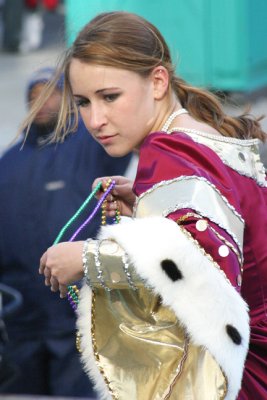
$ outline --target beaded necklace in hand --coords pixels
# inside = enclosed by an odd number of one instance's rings
[[[77,236],[91,221],[95,217],[101,206],[102,210],[102,216],[101,220],[102,225],[106,225],[106,214],[107,198],[110,193],[115,185],[115,181],[110,179],[109,179],[103,189],[103,194],[95,207],[92,212],[89,216],[80,226],[74,233],[68,241],[72,243]],[[68,228],[75,222],[82,212],[102,186],[100,181],[95,188],[86,199],[77,211],[63,227],[59,233],[53,244],[57,244],[65,233]],[[79,290],[77,285],[69,285],[68,290],[67,297],[74,311],[76,311],[79,303]],[[119,223],[120,219],[120,214],[118,209],[116,209],[114,218],[112,223]]]

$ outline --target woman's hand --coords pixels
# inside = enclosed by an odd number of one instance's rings
[[[60,291],[61,297],[65,297],[67,293],[67,286],[72,283],[81,279],[83,275],[82,257],[83,241],[78,241],[76,242],[66,242],[60,243],[49,248],[43,255],[40,260],[40,264],[39,273],[45,275],[45,285],[50,286],[52,291]]]
[[[100,181],[102,182],[102,187],[105,187],[109,179],[114,180],[116,185],[107,198],[107,203],[106,212],[108,217],[114,217],[116,209],[118,209],[121,215],[126,216],[132,216],[133,208],[136,197],[132,190],[133,182],[129,179],[122,176],[112,176],[108,177],[104,177],[98,178],[93,182],[92,188],[93,186],[93,190]],[[95,195],[99,199],[103,194],[103,190],[101,190]]]

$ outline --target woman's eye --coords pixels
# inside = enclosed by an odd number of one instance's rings
[[[80,107],[85,107],[89,104],[89,100],[85,99],[80,98],[82,99],[77,99],[75,102],[77,107],[79,108]]]
[[[104,99],[108,102],[111,102],[115,100],[119,97],[119,93],[113,93],[115,94],[110,94],[104,95]]]

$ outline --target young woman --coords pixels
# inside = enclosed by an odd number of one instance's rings
[[[101,399],[183,399],[209,400],[217,399],[262,400],[267,398],[267,336],[266,305],[267,283],[267,216],[266,209],[267,195],[265,171],[258,155],[258,142],[265,138],[258,121],[246,115],[236,118],[225,115],[220,104],[213,94],[191,86],[175,75],[168,47],[160,33],[154,26],[139,16],[123,12],[112,12],[99,15],[85,26],[66,55],[62,68],[65,75],[64,99],[56,132],[69,131],[68,116],[79,111],[89,131],[111,156],[122,156],[135,149],[139,151],[140,161],[132,192],[128,181],[121,177],[113,177],[116,185],[109,199],[108,214],[118,206],[123,214],[132,216],[119,224],[103,227],[96,240],[60,244],[48,249],[41,259],[39,272],[45,274],[45,283],[65,297],[67,285],[86,276],[80,299],[78,325],[81,335],[82,357],[86,371],[93,378]]]

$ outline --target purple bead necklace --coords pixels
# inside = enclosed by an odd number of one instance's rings
[[[68,241],[72,242],[78,235],[91,221],[95,216],[102,206],[102,225],[105,225],[106,221],[106,215],[105,217],[107,198],[114,187],[116,182],[109,179],[106,185],[103,189],[103,194],[98,201],[96,206],[86,220],[81,224]],[[56,239],[53,244],[57,244],[60,240],[68,228],[73,224],[80,214],[89,203],[94,196],[100,189],[102,187],[102,183],[100,181],[95,188],[86,199],[77,211],[63,227],[59,233]],[[68,290],[67,297],[74,311],[76,311],[79,303],[79,288],[75,285],[69,285]],[[120,219],[120,215],[118,210],[116,210],[116,214],[113,222],[118,223]]]

